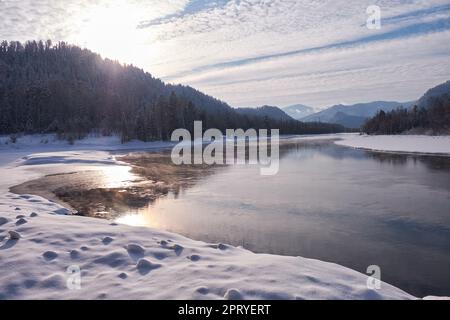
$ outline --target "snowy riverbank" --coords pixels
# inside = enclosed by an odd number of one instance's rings
[[[217,299],[415,299],[410,294],[383,282],[379,290],[367,289],[367,275],[335,264],[298,257],[289,257],[254,253],[224,244],[212,244],[191,240],[181,236],[160,230],[119,225],[104,220],[74,216],[60,215],[66,212],[60,205],[36,196],[24,195],[20,196],[7,192],[10,186],[50,173],[71,171],[75,167],[85,168],[111,166],[120,166],[107,150],[146,148],[159,148],[166,143],[143,143],[137,142],[121,145],[112,138],[91,138],[72,145],[60,141],[35,143],[31,137],[29,142],[20,141],[15,145],[1,145],[0,150],[0,173],[3,178],[0,183],[0,271],[0,299]],[[69,267],[73,270],[81,269],[81,288],[67,288],[67,280],[74,279],[67,271]]]
[[[432,154],[445,154],[450,155],[450,136],[435,136],[413,135],[381,135],[377,136],[359,135],[342,135],[340,140],[335,142],[336,144],[356,148],[378,151],[393,152],[411,153]]]

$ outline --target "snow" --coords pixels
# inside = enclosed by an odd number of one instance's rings
[[[10,136],[0,136],[0,165],[10,162],[18,158],[34,153],[39,153],[57,151],[65,151],[67,152],[81,150],[85,151],[89,150],[98,151],[129,150],[152,149],[162,148],[171,146],[175,143],[159,141],[148,143],[136,140],[133,140],[125,144],[121,143],[120,137],[116,136],[96,136],[92,135],[82,140],[74,140],[73,146],[64,140],[59,140],[55,134],[44,134],[42,135],[25,135],[17,138],[17,143],[11,143]]]
[[[407,293],[384,282],[379,290],[367,288],[368,276],[339,265],[305,258],[253,253],[242,248],[221,244],[209,244],[164,231],[143,227],[135,227],[118,224],[107,220],[65,215],[68,211],[55,202],[33,195],[16,195],[7,191],[10,186],[53,172],[65,172],[73,170],[73,166],[90,167],[108,167],[121,166],[107,150],[166,147],[162,142],[149,143],[133,142],[123,145],[111,138],[90,138],[71,145],[58,141],[48,142],[41,146],[40,138],[32,137],[20,141],[14,146],[2,144],[0,150],[0,210],[0,299],[416,299]]]
[[[374,136],[364,135],[353,135],[344,135],[340,136],[341,140],[335,142],[335,144],[356,148],[372,150],[376,151],[409,153],[432,154],[450,155],[450,136],[436,136],[414,135],[378,135]]]

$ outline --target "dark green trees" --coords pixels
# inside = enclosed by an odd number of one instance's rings
[[[411,130],[421,133],[426,132],[434,134],[450,134],[450,99],[449,95],[445,94],[440,96],[429,99],[427,107],[421,107],[415,106],[409,109],[400,108],[387,113],[381,111],[375,116],[367,121],[362,128],[362,131],[369,134],[399,134]]]
[[[343,131],[343,127],[326,124],[306,124],[296,121],[279,121],[258,116],[250,117],[238,114],[235,110],[223,102],[202,93],[190,87],[178,85],[168,85],[136,67],[105,59],[87,50],[61,42],[54,45],[50,42],[32,41],[26,43],[2,41],[0,45],[0,134],[25,133],[41,133],[56,132],[61,138],[78,139],[93,131],[104,135],[120,134],[123,141],[138,139],[146,141],[153,140],[168,139],[175,128],[185,128],[192,131],[194,120],[202,120],[204,130],[213,127],[223,131],[227,128],[277,128],[283,133],[325,133]]]

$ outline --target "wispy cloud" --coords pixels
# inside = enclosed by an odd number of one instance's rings
[[[349,48],[367,43],[374,42],[397,39],[404,39],[411,36],[419,36],[423,34],[434,33],[450,30],[450,17],[448,17],[432,22],[434,23],[418,23],[398,28],[384,33],[380,33],[373,35],[365,36],[351,40],[328,44],[321,46],[271,54],[223,62],[215,64],[206,65],[195,68],[186,73],[179,73],[171,76],[174,78],[178,78],[183,75],[189,74],[193,74],[213,69],[221,69],[229,67],[246,65],[261,61],[282,58],[292,56],[296,56],[329,50],[334,50],[338,49]]]
[[[0,38],[13,39],[49,38],[75,42],[127,62],[131,62],[168,81],[189,84],[237,106],[254,106],[260,104],[282,104],[301,103],[322,106],[343,101],[352,102],[383,99],[412,100],[428,87],[450,78],[450,0],[354,0],[215,0],[130,1],[82,0],[54,1],[48,0],[22,1],[2,0],[0,4]],[[366,7],[374,4],[380,6],[382,14],[382,27],[379,31],[366,29]]]

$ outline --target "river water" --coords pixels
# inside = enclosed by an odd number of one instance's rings
[[[258,167],[237,165],[217,168],[214,173],[196,178],[195,184],[176,193],[170,192],[142,209],[128,208],[118,220],[122,223],[159,228],[178,233],[194,239],[210,242],[221,242],[244,247],[255,252],[308,257],[336,263],[352,268],[364,273],[370,265],[380,266],[382,280],[397,286],[408,292],[418,296],[431,295],[450,295],[450,157],[401,155],[363,151],[335,145],[332,141],[292,143],[281,148],[279,174],[272,176],[260,176]]]

